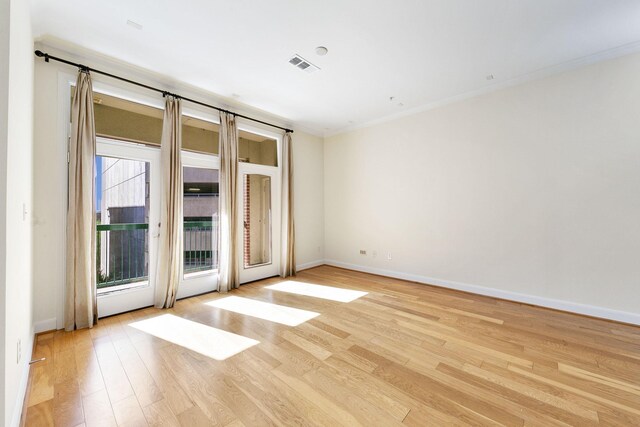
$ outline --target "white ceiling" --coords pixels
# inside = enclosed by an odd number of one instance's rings
[[[292,124],[322,134],[331,133],[500,85],[532,75],[543,75],[545,70],[558,70],[569,63],[627,45],[627,51],[640,45],[640,0],[626,0],[270,0],[219,1],[205,0],[31,0],[35,37],[51,36],[156,72],[225,97],[234,98],[244,103],[290,120]],[[310,74],[300,71],[287,62],[293,54],[298,54],[320,67],[320,71]],[[328,56],[317,56],[313,50],[321,44],[329,49]],[[127,24],[127,19],[143,25],[142,31]],[[490,82],[485,77],[491,74],[495,77]]]

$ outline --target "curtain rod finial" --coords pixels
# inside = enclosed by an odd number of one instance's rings
[[[48,63],[50,59],[49,54],[41,51],[42,50],[35,50],[35,52],[34,52],[37,57],[44,57],[46,62]]]

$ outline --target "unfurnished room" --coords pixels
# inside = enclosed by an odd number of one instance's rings
[[[0,427],[199,426],[640,426],[640,0],[243,0],[0,0]]]

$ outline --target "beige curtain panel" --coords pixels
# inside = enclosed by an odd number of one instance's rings
[[[95,182],[95,163],[96,141],[91,76],[86,72],[79,72],[72,102],[71,120],[72,124],[69,151],[66,262],[65,308],[65,327],[67,331],[90,327],[97,323],[96,274],[96,255]]]
[[[239,276],[237,230],[238,215],[237,210],[238,151],[238,134],[234,115],[221,112],[220,117],[219,152],[220,163],[219,196],[219,217],[220,227],[218,292],[226,292],[239,286]]]
[[[291,133],[288,132],[284,134],[282,146],[282,155],[283,159],[282,164],[282,245],[281,266],[280,273],[281,277],[295,276],[296,272],[295,251],[295,233],[293,204],[293,163],[292,142]]]
[[[156,290],[156,308],[170,308],[174,305],[182,272],[183,256],[183,173],[181,157],[182,140],[181,111],[181,99],[166,95],[161,144],[161,163],[162,185],[158,254],[155,282]]]

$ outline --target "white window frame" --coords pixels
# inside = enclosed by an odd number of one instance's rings
[[[271,166],[249,163],[238,163],[238,174],[237,196],[238,204],[238,233],[237,238],[240,243],[238,253],[238,261],[240,277],[240,283],[246,283],[278,275],[280,271],[281,251],[281,237],[282,217],[281,213],[282,201],[281,194],[282,166],[282,133],[243,122],[238,124],[238,129],[276,140],[277,146],[277,166]],[[244,267],[244,256],[243,179],[243,174],[258,174],[270,176],[272,184],[271,195],[272,206],[271,215],[271,262],[266,264]]]

